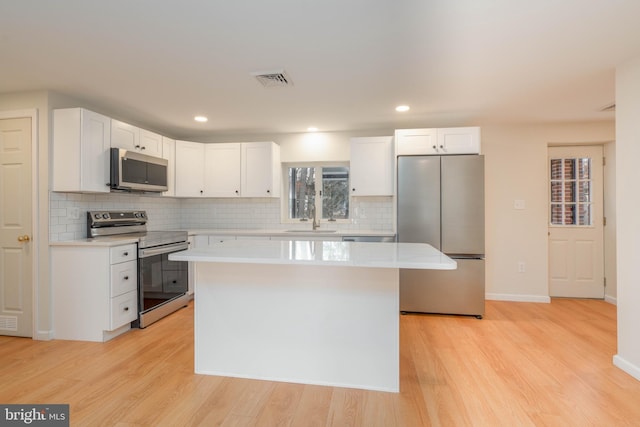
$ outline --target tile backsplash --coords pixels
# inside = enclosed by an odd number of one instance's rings
[[[86,238],[86,212],[94,210],[146,210],[149,218],[147,226],[149,230],[202,229],[289,229],[299,225],[281,223],[280,208],[280,199],[262,198],[224,199],[184,199],[147,195],[128,194],[124,193],[89,194],[50,192],[50,241],[62,241]],[[393,197],[353,197],[351,203],[352,220],[348,223],[341,223],[331,227],[343,230],[364,230],[393,231]],[[307,228],[309,224],[305,224],[298,227]]]

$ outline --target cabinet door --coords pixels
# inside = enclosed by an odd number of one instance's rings
[[[438,154],[437,145],[437,129],[401,129],[395,131],[395,137],[397,149],[397,155],[421,155]]]
[[[253,143],[242,143],[242,165],[241,169],[242,175],[241,195],[244,197],[278,197],[280,193],[280,173],[279,146],[272,142],[257,142]]]
[[[120,148],[139,151],[140,147],[140,129],[132,125],[116,120],[112,119],[111,124],[111,147],[116,148]]]
[[[160,135],[140,128],[140,146],[139,151],[144,154],[156,157],[163,157],[163,137]]]
[[[202,197],[204,193],[204,144],[184,141],[176,141],[175,176],[175,195],[179,197]]]
[[[351,138],[350,171],[351,194],[355,196],[380,196],[393,195],[393,148],[392,137],[363,137],[363,138]]]
[[[212,144],[205,144],[205,152],[204,193],[205,197],[236,197],[240,196],[241,184],[240,164],[241,156],[241,143],[214,143]]]
[[[175,196],[175,147],[176,143],[173,139],[162,137],[163,148],[162,151],[162,158],[168,160],[167,177],[167,182],[168,190],[162,194],[165,196]]]
[[[89,192],[109,192],[109,152],[111,137],[111,119],[107,117],[88,110],[76,108],[54,110],[53,116],[52,171],[52,191]]]
[[[437,135],[438,147],[437,147],[439,154],[480,154],[480,127],[462,127],[460,128],[444,128],[438,129]]]

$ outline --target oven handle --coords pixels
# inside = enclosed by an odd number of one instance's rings
[[[186,242],[178,243],[156,247],[151,248],[139,249],[138,254],[138,258],[144,258],[157,255],[176,252],[188,249],[190,243]]]

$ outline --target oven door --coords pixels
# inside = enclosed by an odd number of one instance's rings
[[[180,261],[172,261],[168,259],[169,254],[188,249],[188,242],[182,242],[174,244],[151,248],[139,249],[138,258],[138,282],[139,296],[138,300],[139,314],[139,319],[133,326],[143,328],[178,309],[188,304],[188,262]]]

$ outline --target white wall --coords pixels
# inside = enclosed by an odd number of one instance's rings
[[[482,150],[485,155],[486,233],[486,290],[488,298],[530,301],[548,301],[548,251],[547,244],[548,204],[547,151],[548,144],[577,144],[606,143],[614,140],[614,124],[610,122],[584,123],[498,126],[494,125],[482,126]],[[515,199],[525,200],[525,210],[514,210]],[[526,268],[524,273],[518,273],[516,264],[520,261],[525,262]]]
[[[638,261],[640,253],[640,216],[638,212],[640,208],[640,192],[637,187],[640,180],[640,169],[637,164],[640,157],[640,74],[640,58],[618,68],[616,74],[616,176],[617,192],[616,196],[617,226],[622,232],[617,235],[617,267],[618,350],[613,363],[640,380],[640,311],[638,307],[640,300],[640,265]]]

